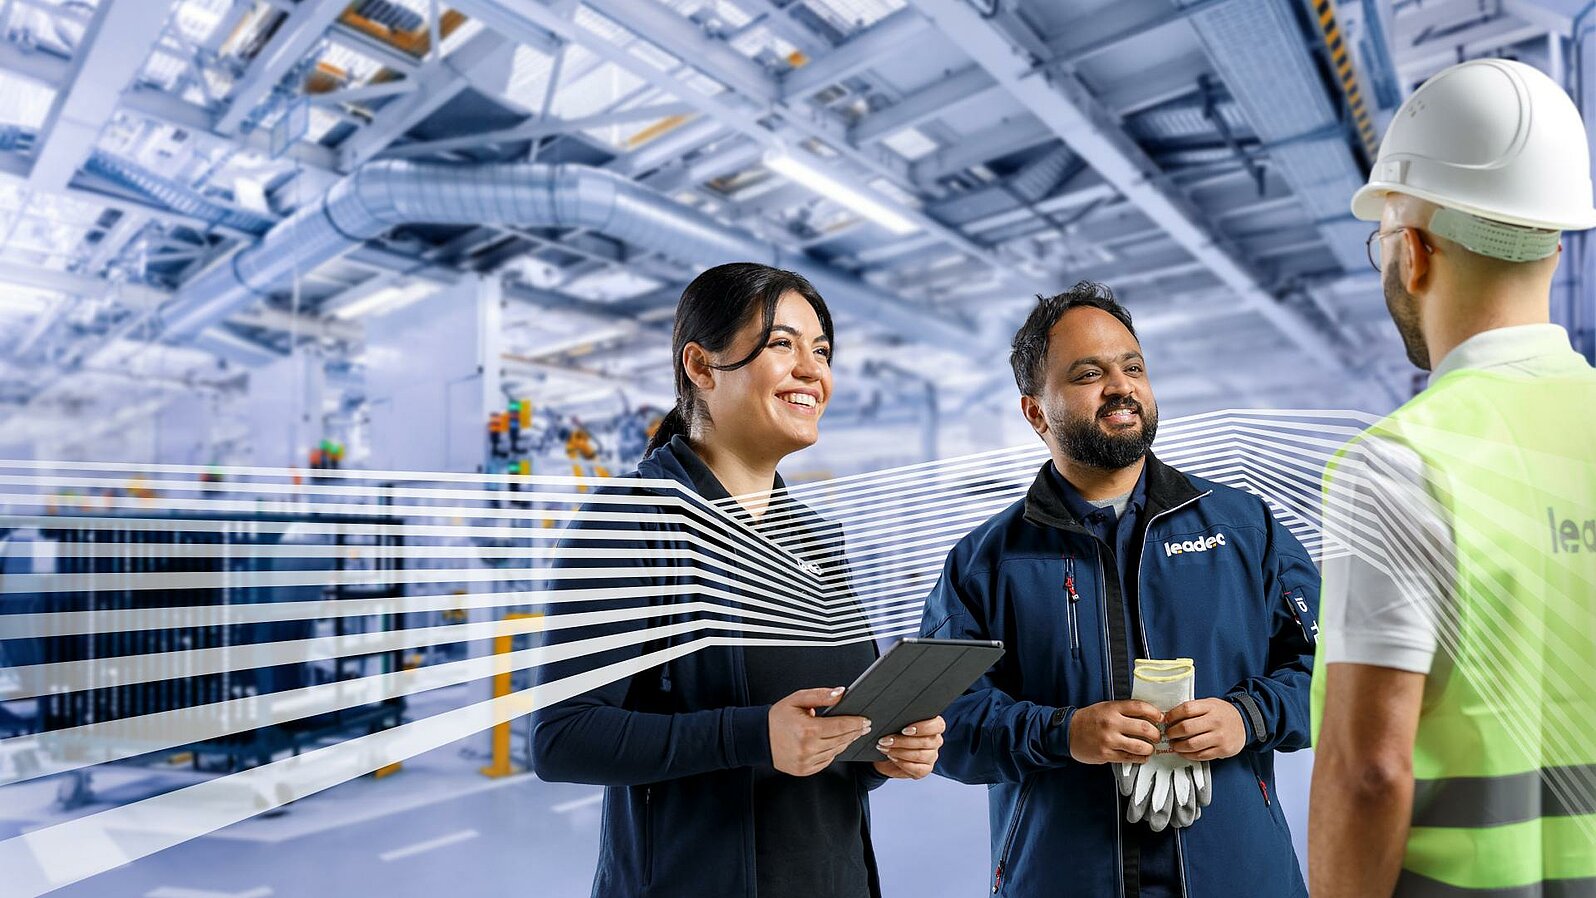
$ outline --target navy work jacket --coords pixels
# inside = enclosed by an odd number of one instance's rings
[[[599,681],[590,689],[532,712],[532,760],[535,773],[544,780],[605,785],[600,853],[592,893],[595,898],[755,897],[754,770],[772,767],[767,705],[751,705],[741,642],[743,618],[710,610],[680,610],[695,600],[734,612],[749,583],[777,584],[798,595],[814,573],[845,571],[840,529],[792,500],[776,499],[767,513],[786,514],[799,543],[817,547],[772,563],[772,546],[677,491],[637,485],[602,488],[606,496],[636,497],[636,503],[592,502],[567,530],[624,531],[624,539],[566,540],[561,544],[576,549],[622,549],[629,557],[597,559],[563,558],[555,567],[611,568],[616,576],[598,580],[552,581],[549,587],[593,590],[593,600],[547,605],[541,647],[548,656],[535,673],[539,685],[555,686],[576,676]],[[631,478],[675,481],[687,491],[696,490],[679,454],[693,451],[679,436],[645,457]],[[881,894],[870,837],[867,792],[886,780],[867,764],[850,764],[857,778],[865,857],[873,897]],[[561,616],[609,611],[616,620],[563,627]],[[711,561],[667,559],[659,551],[695,550]],[[741,565],[734,559],[756,555],[764,562]],[[664,653],[659,664],[641,660]]]
[[[1003,640],[1008,650],[995,666],[944,712],[948,728],[936,771],[957,781],[989,785],[992,893],[1011,896],[1137,896],[1137,841],[1127,824],[1111,765],[1080,764],[1068,755],[1068,730],[1075,708],[1131,696],[1132,643],[1143,658],[1194,658],[1196,697],[1226,697],[1241,711],[1249,740],[1239,756],[1212,762],[1213,801],[1194,825],[1177,833],[1181,886],[1187,898],[1307,896],[1285,819],[1275,798],[1273,752],[1309,746],[1309,689],[1320,578],[1312,559],[1255,495],[1178,472],[1147,455],[1147,504],[1138,522],[1124,601],[1113,548],[1092,535],[1071,512],[1044,465],[1027,495],[958,542],[926,604],[921,632],[929,637]]]

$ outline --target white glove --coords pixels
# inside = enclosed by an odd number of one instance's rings
[[[1170,751],[1167,741],[1160,741],[1155,753],[1145,764],[1119,764],[1119,786],[1122,794],[1130,798],[1127,807],[1127,821],[1134,823],[1146,818],[1152,831],[1161,831],[1172,822],[1177,828],[1188,826],[1201,816],[1201,809],[1211,800],[1211,780],[1206,763],[1189,761]],[[1194,664],[1191,659],[1154,660],[1136,659],[1132,698],[1147,702],[1164,713],[1193,698]]]

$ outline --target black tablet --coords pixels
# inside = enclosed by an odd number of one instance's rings
[[[987,641],[904,638],[878,659],[849,687],[838,704],[819,712],[824,716],[863,716],[872,722],[871,733],[853,743],[836,758],[843,761],[876,761],[886,759],[875,743],[886,735],[898,733],[909,724],[937,716],[1003,655],[1003,644],[998,641]]]

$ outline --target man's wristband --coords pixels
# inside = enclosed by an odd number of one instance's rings
[[[1266,734],[1262,712],[1256,700],[1244,692],[1236,692],[1225,697],[1237,709],[1242,718],[1246,735],[1246,745],[1251,745],[1264,739]]]

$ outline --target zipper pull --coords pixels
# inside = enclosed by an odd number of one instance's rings
[[[1266,807],[1271,805],[1266,782],[1260,776],[1257,781],[1266,805]]]
[[[1003,864],[1000,862],[997,866],[995,871],[994,882],[992,893],[997,894],[1001,886],[1003,871]]]
[[[1075,586],[1074,575],[1074,562],[1072,557],[1066,557],[1066,576],[1064,585],[1070,602],[1077,602],[1079,599]]]

